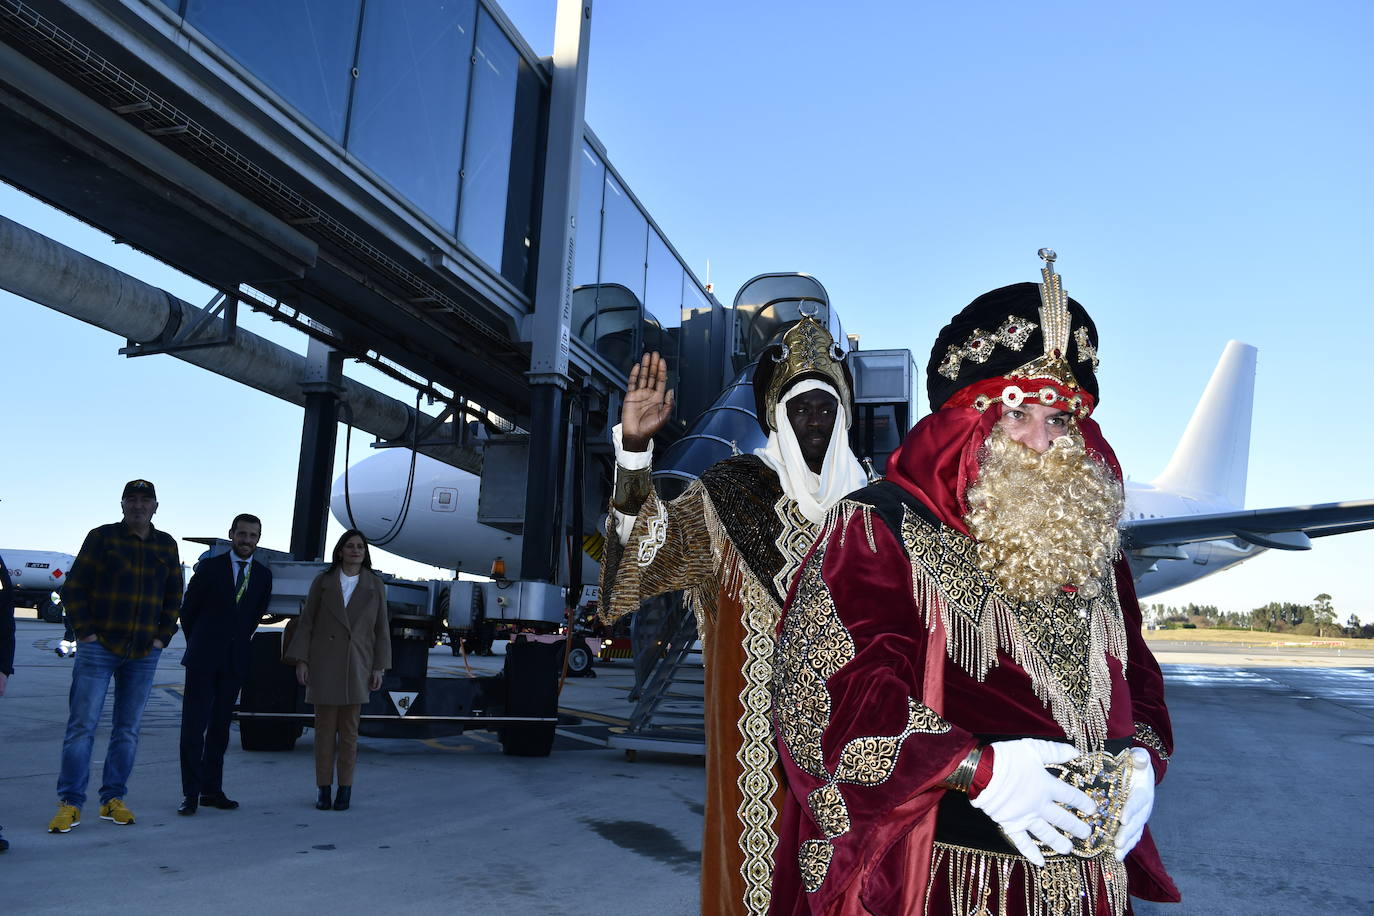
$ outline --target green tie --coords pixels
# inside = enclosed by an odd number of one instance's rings
[[[235,580],[235,585],[236,595],[235,599],[237,604],[241,600],[247,585],[249,577],[245,570],[248,564],[248,561],[236,560],[238,567],[237,576]]]

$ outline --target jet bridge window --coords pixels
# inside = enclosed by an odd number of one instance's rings
[[[475,0],[441,3],[415,3],[410,0],[367,0],[358,55],[358,73],[347,134],[348,149],[449,232],[457,218],[458,188],[477,11]]]
[[[584,140],[580,160],[580,187],[576,231],[574,287],[590,287],[598,283],[600,256],[601,212],[605,185],[606,167],[596,153]],[[595,343],[595,323],[591,322],[589,331],[587,322],[579,319],[575,311],[574,327],[588,344]]]
[[[667,362],[669,373],[668,385],[674,390],[678,389],[680,333],[685,272],[681,263],[656,230],[649,229],[643,350],[660,352]]]
[[[631,292],[639,303],[644,301],[648,226],[647,221],[626,189],[609,174],[605,181],[600,271],[598,280],[599,284],[619,284]]]
[[[343,140],[359,26],[360,0],[188,0],[185,18],[338,142]]]
[[[519,54],[484,9],[479,16],[472,83],[471,111],[464,157],[459,222],[459,239],[487,263],[500,268],[502,257],[516,97]]]

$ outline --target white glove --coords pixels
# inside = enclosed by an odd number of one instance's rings
[[[1155,776],[1149,754],[1144,748],[1136,747],[1131,749],[1132,769],[1129,793],[1121,814],[1121,822],[1115,838],[1115,857],[1122,862],[1139,841],[1151,813],[1155,792]]]
[[[1089,826],[1063,806],[1075,808],[1088,815],[1097,808],[1089,795],[1046,772],[1045,765],[1067,762],[1079,756],[1077,749],[1068,743],[1034,739],[1019,739],[991,743],[994,753],[993,772],[987,787],[969,802],[996,822],[1012,845],[1027,859],[1041,867],[1046,861],[1031,836],[1060,854],[1069,854],[1073,847],[1067,835],[1085,839],[1090,833]]]

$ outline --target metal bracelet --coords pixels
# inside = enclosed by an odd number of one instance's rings
[[[940,783],[943,787],[957,791],[967,793],[971,786],[981,757],[982,746],[972,749],[953,771]]]
[[[632,470],[616,465],[615,487],[611,506],[617,511],[628,516],[637,515],[650,494],[652,487],[650,468]]]

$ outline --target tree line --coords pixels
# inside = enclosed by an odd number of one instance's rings
[[[1361,624],[1356,615],[1350,614],[1344,626],[1338,623],[1338,613],[1329,594],[1323,593],[1316,596],[1309,605],[1286,602],[1271,602],[1250,611],[1221,612],[1215,605],[1200,605],[1192,603],[1179,607],[1156,603],[1145,606],[1144,610],[1165,628],[1198,628],[1243,629],[1317,637],[1342,636],[1360,638],[1374,638],[1374,623]]]

